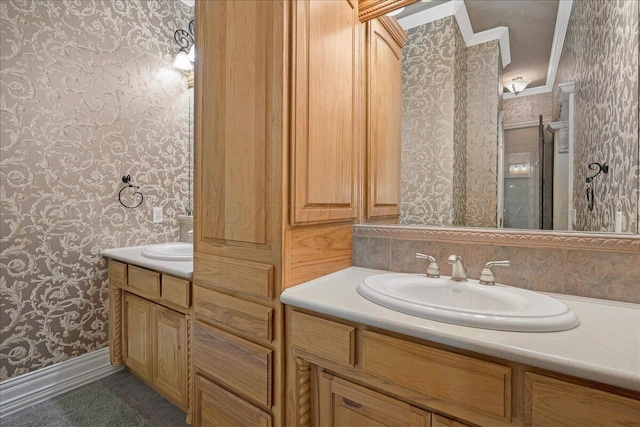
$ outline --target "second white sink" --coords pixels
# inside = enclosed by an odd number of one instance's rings
[[[502,285],[480,285],[478,281],[456,282],[447,277],[436,279],[414,274],[390,273],[370,276],[360,283],[357,290],[361,295],[373,302],[391,309],[419,317],[466,326],[488,329],[511,331],[532,332],[560,331],[576,327],[579,323],[577,316],[564,303],[546,295],[518,288]]]
[[[151,245],[142,250],[141,255],[147,258],[151,259],[169,261],[191,261],[193,258],[193,243],[173,242],[175,243],[167,243]]]

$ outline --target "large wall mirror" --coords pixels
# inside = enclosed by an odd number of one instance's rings
[[[509,1],[505,0],[401,1],[380,10],[395,18],[409,36],[402,57],[402,147],[401,224],[410,225],[480,227],[607,232],[638,233],[639,176],[638,107],[638,3],[634,0],[569,1],[565,0]],[[523,91],[518,85],[524,81],[530,81]]]

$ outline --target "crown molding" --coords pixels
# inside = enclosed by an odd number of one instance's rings
[[[415,2],[417,0],[360,0],[357,5],[358,9],[358,14],[360,22],[364,22],[384,15],[394,10]]]
[[[398,20],[400,24],[405,31],[449,16],[454,16],[467,47],[472,46],[494,40],[499,42],[503,68],[510,64],[511,60],[509,37],[509,32],[507,27],[498,27],[474,34],[470,21],[466,7],[463,0],[452,0],[445,3],[433,7]]]
[[[404,226],[389,226],[355,225],[353,231],[353,237],[371,237],[401,239],[458,242],[534,248],[551,248],[571,250],[582,250],[633,253],[640,253],[640,236],[626,234],[582,233],[538,230],[534,231],[520,230],[468,228],[428,227]]]

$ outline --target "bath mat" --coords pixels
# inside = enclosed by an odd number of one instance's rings
[[[3,427],[153,427],[137,411],[129,406],[122,400],[101,385],[91,385],[54,400],[47,404],[39,405],[34,409],[23,410],[18,416],[10,416],[0,422]]]

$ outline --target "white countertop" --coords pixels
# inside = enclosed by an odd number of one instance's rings
[[[581,322],[579,326],[568,331],[535,333],[529,332],[507,332],[474,328],[444,323],[416,317],[391,310],[369,301],[356,292],[357,284],[370,275],[390,272],[356,267],[351,267],[285,290],[281,295],[281,301],[289,305],[388,330],[471,351],[628,389],[640,391],[640,305],[556,294],[548,294],[560,300],[576,312]]]
[[[141,255],[142,250],[147,247],[152,245],[139,246],[109,249],[102,252],[102,256],[131,264],[179,277],[191,280],[193,275],[193,261],[170,261],[149,259]]]

